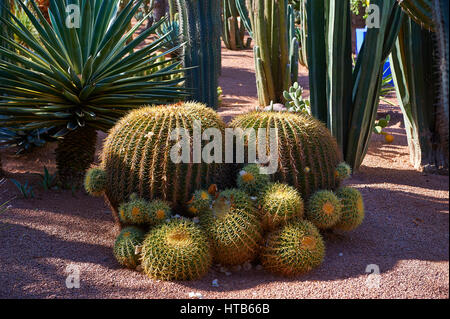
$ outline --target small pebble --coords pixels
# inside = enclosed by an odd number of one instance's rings
[[[343,255],[343,253],[339,253],[339,256],[342,257]]]
[[[256,270],[262,270],[263,268],[263,266],[261,265],[257,265],[256,268]]]
[[[230,272],[225,272],[226,277],[227,276],[231,276],[232,273]]]
[[[190,292],[189,295],[190,298],[197,299],[203,299],[203,297],[201,293]]]
[[[136,268],[136,271],[141,272],[143,271],[143,267],[140,265],[139,264]]]

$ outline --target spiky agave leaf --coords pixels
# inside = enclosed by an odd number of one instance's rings
[[[400,5],[406,14],[410,17],[417,23],[423,27],[429,30],[435,30],[435,24],[433,20],[433,5],[432,0],[396,0]]]
[[[2,17],[0,21],[29,48],[0,35],[0,39],[8,45],[0,44],[0,90],[7,94],[0,102],[0,126],[20,126],[27,129],[55,126],[62,128],[55,136],[63,136],[77,128],[89,127],[106,131],[115,124],[116,120],[124,115],[132,108],[136,108],[144,104],[160,104],[184,98],[184,91],[179,85],[183,78],[167,80],[163,76],[183,72],[176,69],[180,63],[174,59],[156,62],[158,58],[178,49],[178,46],[160,54],[165,41],[164,36],[142,47],[138,46],[161,26],[162,20],[133,39],[132,36],[145,20],[138,21],[131,30],[127,31],[128,25],[141,4],[142,0],[131,2],[117,15],[117,0],[106,1],[96,0],[51,0],[49,14],[51,25],[45,20],[34,0],[30,1],[34,12],[29,10],[22,0],[18,0],[20,5],[31,21],[38,33],[38,37],[33,36],[21,22],[10,13],[13,23]],[[80,23],[78,29],[65,24],[71,18],[65,15],[68,4],[80,5]],[[153,68],[156,72],[143,76],[142,71]],[[162,69],[154,67],[164,65]]]

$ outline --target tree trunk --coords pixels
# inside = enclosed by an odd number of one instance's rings
[[[65,136],[60,142],[56,150],[55,150],[59,181],[64,188],[80,187],[82,185],[84,176],[86,171],[94,161],[95,156],[97,131],[92,128],[86,127],[84,128],[79,128]]]

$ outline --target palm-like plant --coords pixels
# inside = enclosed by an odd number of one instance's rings
[[[56,151],[56,157],[59,178],[63,184],[80,182],[86,170],[94,159],[97,130],[107,131],[116,121],[130,110],[145,104],[164,104],[184,99],[185,91],[180,85],[184,77],[171,78],[166,76],[182,72],[178,67],[181,63],[175,59],[158,59],[180,48],[176,47],[161,53],[166,42],[164,36],[147,45],[140,46],[147,37],[155,32],[165,19],[133,38],[134,34],[147,17],[137,22],[131,30],[126,30],[143,0],[131,1],[121,12],[117,14],[118,0],[51,0],[49,12],[50,24],[44,18],[35,1],[31,0],[32,13],[21,0],[17,0],[38,32],[37,38],[16,18],[10,13],[11,21],[0,17],[1,23],[24,43],[27,47],[0,35],[0,39],[8,45],[0,46],[0,126],[19,127],[23,130],[37,129],[50,126],[60,128],[54,136],[62,139]],[[66,9],[69,4],[77,5],[80,10],[79,29],[71,26],[71,16],[67,16]]]

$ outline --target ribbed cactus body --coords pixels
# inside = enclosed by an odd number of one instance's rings
[[[312,117],[307,115],[282,112],[252,112],[237,117],[230,125],[234,128],[243,128],[241,129],[253,128],[257,131],[259,128],[267,130],[267,137],[270,133],[269,128],[277,129],[278,134],[278,146],[277,150],[270,150],[278,153],[278,171],[271,176],[273,180],[289,184],[297,189],[305,200],[309,198],[311,194],[320,189],[335,189],[338,185],[338,181],[335,173],[337,165],[341,162],[341,158],[336,141],[324,125]]]
[[[285,225],[290,221],[303,218],[304,212],[304,204],[300,195],[296,189],[286,184],[275,183],[268,188],[262,197],[261,205],[262,221],[263,227],[267,230],[273,230],[278,227]]]
[[[351,168],[347,163],[343,162],[339,164],[336,169],[336,176],[339,181],[343,181],[351,177],[352,173],[352,169]]]
[[[218,196],[217,201],[224,200],[229,203],[232,207],[248,211],[253,211],[255,208],[253,202],[250,197],[247,193],[241,190],[237,189],[229,189],[222,191]]]
[[[262,239],[262,229],[259,218],[251,211],[234,208],[223,198],[215,202],[212,210],[200,215],[200,224],[205,230],[210,239],[212,244],[214,260],[218,263],[225,265],[240,265],[248,261],[251,261],[257,257]]]
[[[339,199],[333,192],[325,190],[317,192],[309,198],[308,208],[306,214],[306,218],[310,221],[317,227],[321,229],[329,229],[333,227],[337,224],[341,217],[341,204]]]
[[[237,180],[237,184],[240,189],[244,191],[249,195],[253,197],[257,197],[263,192],[264,192],[270,182],[270,177],[266,174],[261,174],[259,166],[255,164],[251,164],[246,166],[239,172]]]
[[[106,187],[106,175],[104,170],[100,168],[90,168],[86,174],[84,182],[84,186],[87,193],[93,196],[97,196],[97,197],[102,195]]]
[[[325,253],[325,246],[322,238],[316,227],[311,223],[307,221],[299,221],[289,224],[269,234],[266,240],[266,243],[260,256],[263,267],[270,272],[286,276],[296,276],[307,272],[317,267],[322,263]]]
[[[195,190],[209,187],[221,173],[224,165],[220,163],[207,164],[201,159],[188,158],[188,163],[182,162],[176,163],[183,157],[173,159],[171,155],[177,154],[179,140],[176,133],[175,138],[171,139],[171,134],[178,132],[190,134],[188,156],[194,149],[194,139],[200,148],[200,155],[204,146],[211,142],[193,137],[196,120],[201,121],[201,129],[195,130],[201,134],[207,129],[216,128],[223,133],[226,126],[218,115],[212,110],[200,104],[185,103],[177,105],[143,108],[132,112],[119,121],[111,131],[105,142],[102,157],[102,167],[105,171],[107,176],[105,193],[111,204],[116,209],[122,203],[128,202],[130,195],[134,193],[140,198],[147,200],[158,199],[170,202],[174,208],[184,208]],[[179,138],[188,136],[182,134]]]
[[[174,280],[181,281],[198,279],[207,273],[212,261],[210,244],[207,238],[199,227],[190,221],[174,219],[155,228],[148,233],[142,245],[141,261],[144,272],[151,278],[163,280]]]
[[[192,89],[191,99],[205,104],[214,109],[218,108],[218,96],[217,92],[218,84],[218,78],[221,72],[221,43],[220,39],[222,24],[221,26],[220,0],[177,0],[182,38],[181,42],[185,42],[183,49],[183,64],[185,68],[190,68],[185,72],[186,80],[186,87]]]
[[[355,229],[360,226],[363,221],[365,215],[364,210],[364,205],[363,198],[360,192],[354,188],[348,187],[342,187],[337,191],[336,196],[340,199],[341,203],[341,216],[337,224],[332,228],[346,231],[350,231]]]
[[[188,212],[193,215],[197,215],[207,210],[209,210],[212,203],[212,198],[208,191],[204,190],[199,190],[194,192],[193,196],[189,202],[187,203],[188,207]]]
[[[117,238],[114,245],[114,255],[117,261],[122,265],[126,267],[134,269],[139,263],[139,254],[136,254],[136,247],[142,244],[145,234],[143,231],[138,228],[134,227],[128,227],[123,229]]]

